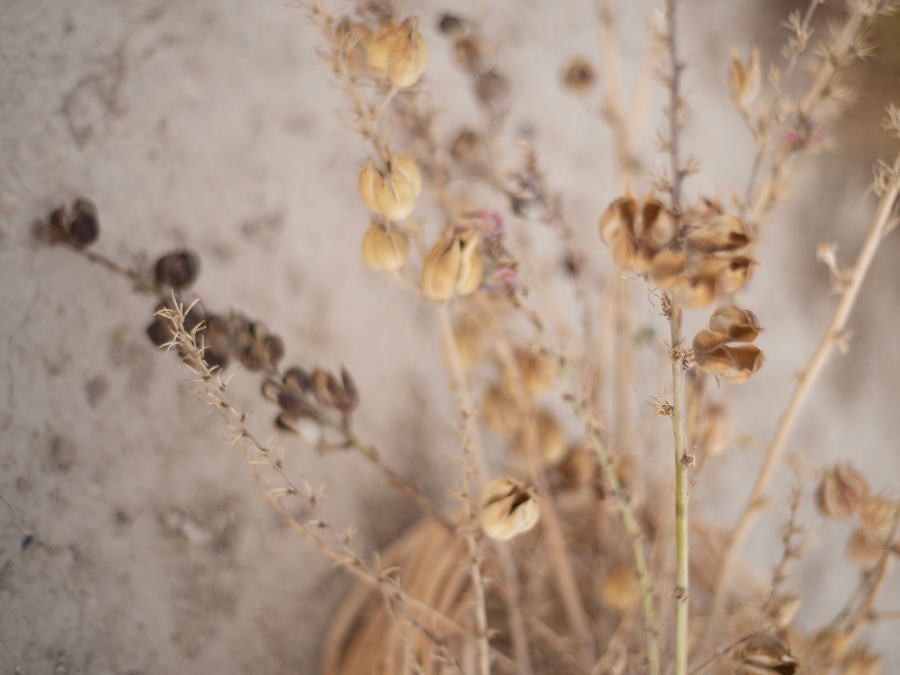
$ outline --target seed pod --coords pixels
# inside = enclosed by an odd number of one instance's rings
[[[400,27],[401,31],[400,36],[390,55],[387,67],[387,78],[391,84],[399,88],[407,88],[416,84],[425,70],[428,59],[428,51],[424,40],[418,32],[418,20],[410,16]]]
[[[745,247],[750,244],[751,239],[745,226],[738,218],[728,215],[719,215],[711,220],[708,224],[690,233],[687,237],[687,243],[690,248],[700,253],[709,254],[732,253]]]
[[[454,339],[462,368],[467,373],[482,357],[484,348],[478,326],[474,320],[469,317],[465,317],[453,327]],[[445,363],[450,367],[451,359],[445,347],[442,353]]]
[[[863,500],[859,515],[861,527],[875,536],[882,539],[887,536],[894,527],[898,515],[898,503],[882,496],[873,496]]]
[[[758,347],[748,344],[731,344],[735,342],[749,342],[755,339],[761,329],[757,319],[752,312],[729,305],[717,309],[710,319],[707,330],[700,331],[695,337],[692,344],[694,358],[698,367],[705,372],[712,374],[734,383],[744,382],[761,367],[764,359],[763,353]]]
[[[746,65],[742,63],[736,52],[732,50],[731,61],[728,76],[729,97],[739,108],[744,109],[747,103],[753,99],[757,92],[760,79],[759,51],[755,46]]]
[[[847,553],[851,560],[858,569],[863,572],[868,570],[875,566],[881,559],[885,552],[885,549],[881,541],[875,536],[863,529],[856,529],[853,533],[848,541],[847,548]]]
[[[264,343],[264,351],[268,364],[275,365],[284,357],[284,344],[282,339],[278,335],[270,334],[265,337]]]
[[[883,668],[884,657],[880,655],[870,653],[866,645],[858,645],[849,651],[842,660],[841,665],[841,675],[881,675]]]
[[[566,89],[571,93],[578,95],[583,95],[589,92],[594,86],[596,82],[596,76],[593,68],[589,62],[582,58],[578,57],[570,61],[566,69],[563,80]]]
[[[465,29],[465,21],[457,16],[447,13],[441,15],[437,30],[444,34],[452,37],[464,31]]]
[[[403,156],[395,155],[388,161],[389,182],[385,180],[384,175],[374,168],[371,159],[367,160],[366,165],[360,174],[358,181],[358,188],[363,201],[370,209],[392,221],[403,220],[411,214],[422,188],[421,175],[418,168],[412,160]]]
[[[741,665],[740,672],[749,674],[766,675],[792,675],[799,669],[799,663],[789,652],[786,645],[777,637],[760,633],[752,636],[744,643],[741,650],[734,655]]]
[[[525,489],[523,485],[508,478],[501,478],[490,481],[483,489],[481,519],[482,528],[487,535],[496,540],[506,541],[533,528],[539,519],[540,511],[537,498],[531,489]]]
[[[374,75],[383,79],[387,79],[387,69],[392,52],[402,36],[402,29],[391,19],[388,23],[380,27],[372,36],[367,49],[367,59],[368,65]]]
[[[483,142],[478,133],[467,128],[460,131],[450,146],[450,152],[453,159],[461,164],[468,166],[477,166],[483,162],[485,154],[485,150]]]
[[[72,218],[68,226],[68,230],[71,238],[78,247],[85,248],[94,243],[99,235],[99,223],[97,210],[93,202],[84,198],[78,198],[74,204]]]
[[[365,263],[372,270],[381,270],[393,272],[402,268],[408,256],[409,248],[409,238],[395,226],[386,228],[373,219],[372,223],[363,240],[362,250]]]
[[[172,340],[173,336],[171,324],[168,320],[157,317],[147,328],[147,334],[151,341],[158,347],[160,347],[168,343]]]
[[[267,378],[262,381],[261,392],[264,397],[265,398],[273,402],[278,402],[284,390],[283,385],[275,380]]]
[[[868,493],[868,487],[864,477],[849,464],[835,465],[825,472],[816,492],[816,503],[819,510],[825,517],[832,517],[845,516],[856,511],[859,507],[861,500],[865,498]]]
[[[562,428],[551,413],[544,411],[538,411],[535,416],[538,449],[545,463],[552,465],[558,463],[564,455],[566,450],[566,437]]]
[[[561,481],[561,487],[565,490],[579,491],[592,483],[597,471],[597,463],[591,450],[579,444],[569,450],[557,468]]]
[[[501,386],[495,384],[490,387],[482,401],[480,410],[482,419],[487,427],[497,435],[508,438],[514,434],[520,425],[520,418],[518,410],[514,402],[508,395]]]
[[[230,362],[230,354],[217,351],[210,348],[206,348],[203,353],[203,359],[211,370],[212,369],[224,370]]]
[[[802,604],[802,600],[796,593],[787,593],[774,597],[769,613],[776,628],[785,628],[790,624],[794,616]]]
[[[640,587],[637,576],[631,566],[621,564],[614,567],[607,576],[602,587],[602,597],[604,604],[617,611],[624,612],[636,601],[640,593]]]
[[[311,392],[313,387],[313,380],[311,375],[305,370],[300,367],[294,366],[285,371],[282,380],[285,387],[289,390],[298,394],[307,393]]]
[[[518,350],[515,355],[515,359],[525,390],[529,396],[536,397],[546,392],[553,384],[556,378],[556,370],[554,362],[546,355],[537,351],[529,350]]]
[[[190,251],[184,250],[162,256],[157,262],[155,268],[155,280],[158,285],[179,290],[191,286],[195,281],[199,273],[200,263],[198,256]]]
[[[510,93],[511,87],[509,80],[501,73],[495,69],[491,69],[480,74],[477,78],[475,84],[475,92],[478,99],[484,106],[491,107],[497,107],[507,99]]]
[[[457,36],[454,42],[454,56],[457,63],[463,71],[469,74],[476,74],[482,70],[485,53],[484,45],[477,35],[470,33]]]
[[[451,228],[438,241],[429,252],[423,264],[422,275],[422,288],[426,298],[437,301],[447,300],[455,294],[463,296],[470,295],[480,287],[484,277],[484,268],[483,261],[478,251],[480,236],[477,231],[468,230],[456,235]]]

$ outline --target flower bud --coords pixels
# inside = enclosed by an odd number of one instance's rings
[[[636,600],[640,593],[640,586],[634,570],[628,565],[620,564],[613,568],[607,576],[602,587],[602,597],[604,604],[620,612],[627,610]]]
[[[386,229],[374,219],[363,240],[362,251],[364,260],[368,267],[373,270],[397,271],[402,268],[407,258],[409,250],[409,238],[395,227],[390,226]]]
[[[525,489],[523,485],[508,478],[501,478],[490,481],[483,489],[482,499],[481,523],[485,533],[493,539],[506,541],[533,528],[539,519],[540,511],[537,498],[531,489]]]
[[[447,300],[455,293],[464,296],[475,292],[481,285],[484,275],[484,265],[477,248],[480,238],[479,233],[471,229],[456,235],[450,228],[432,248],[423,263],[422,276],[422,288],[426,298],[437,301]]]
[[[816,492],[816,503],[819,510],[826,517],[845,516],[856,511],[860,505],[861,500],[865,498],[868,493],[868,487],[864,477],[848,464],[834,466],[825,472]]]

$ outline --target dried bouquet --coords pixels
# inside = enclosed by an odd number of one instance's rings
[[[450,12],[439,19],[444,44],[425,44],[418,17],[389,0],[361,0],[338,10],[319,0],[299,7],[321,31],[321,61],[346,100],[345,123],[369,154],[358,170],[358,197],[371,214],[361,227],[361,263],[434,311],[456,410],[458,437],[456,507],[444,509],[396,471],[353,421],[354,411],[366,403],[351,373],[308,364],[284,366],[282,338],[255,317],[208,311],[194,287],[200,265],[197,254],[183,249],[159,258],[152,270],[131,269],[97,252],[100,216],[87,198],[55,210],[38,229],[47,244],[63,246],[134,281],[137,290],[157,297],[148,339],[185,363],[205,401],[221,415],[270,504],[301,537],[359,581],[332,619],[321,657],[322,675],[454,673],[458,675],[740,672],[773,675],[838,672],[855,675],[882,673],[882,659],[862,642],[867,626],[897,616],[876,606],[899,547],[900,501],[869,491],[865,478],[849,464],[813,468],[792,461],[798,484],[789,496],[770,493],[804,403],[834,352],[847,346],[847,323],[880,243],[897,221],[900,156],[876,167],[873,192],[881,201],[854,265],[842,267],[832,246],[819,247],[841,299],[817,349],[801,372],[737,524],[724,534],[709,526],[690,504],[691,487],[713,466],[733,437],[725,391],[750,381],[765,362],[756,340],[767,320],[765,307],[747,307],[741,291],[757,272],[754,252],[772,211],[790,197],[790,183],[803,157],[817,151],[850,99],[841,75],[848,64],[874,50],[867,36],[874,22],[900,8],[896,0],[848,0],[841,20],[820,35],[811,28],[821,0],[786,18],[786,42],[763,78],[760,52],[733,56],[721,83],[756,144],[745,189],[694,197],[685,185],[700,167],[683,149],[679,133],[689,112],[681,81],[686,65],[675,0],[650,16],[643,72],[627,105],[617,63],[617,29],[611,0],[597,0],[603,71],[581,57],[560,66],[564,89],[605,119],[615,144],[616,199],[597,218],[596,247],[581,251],[574,234],[589,224],[571,222],[531,140],[522,137],[512,154],[502,138],[515,96],[501,61],[477,22]],[[355,453],[420,510],[420,522],[371,560],[358,553],[351,534],[331,527],[322,491],[285,467],[297,444]],[[813,498],[821,515],[847,523],[847,554],[858,569],[858,586],[840,613],[805,632],[792,620],[803,599],[784,588],[789,569],[803,553],[804,530],[796,516],[805,499]],[[446,141],[434,82],[427,86],[429,50],[449,49],[481,112]],[[655,416],[638,422],[624,401],[633,385],[634,337],[629,314],[635,298],[657,307],[660,324],[641,335],[642,355],[670,371],[664,392],[643,392]],[[742,545],[764,503],[788,500],[791,516],[782,529],[783,555],[768,581],[756,577],[742,561]],[[638,160],[635,150],[654,81],[668,93],[657,137],[661,161],[653,170]],[[658,413],[671,427],[672,460],[665,467],[648,466],[635,441]],[[271,405],[272,432],[247,414],[229,390],[230,379],[254,376]],[[556,237],[564,255],[547,270],[532,234],[541,227]],[[574,298],[574,311],[549,315],[534,296],[551,297],[559,285]],[[693,335],[685,332],[684,313],[697,312],[707,326]],[[885,133],[900,137],[900,111],[890,108]],[[800,65],[812,74],[801,82]]]

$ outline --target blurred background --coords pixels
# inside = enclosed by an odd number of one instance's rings
[[[210,410],[199,404],[177,359],[155,353],[144,332],[156,303],[109,273],[64,250],[38,247],[30,234],[33,221],[82,194],[98,204],[102,231],[98,249],[124,263],[142,265],[179,246],[197,250],[204,264],[196,289],[213,311],[234,308],[261,319],[287,343],[286,363],[350,368],[362,393],[356,426],[403,474],[445,504],[455,479],[453,410],[432,313],[362,264],[359,248],[370,217],[356,194],[356,178],[367,151],[334,114],[345,105],[315,53],[321,38],[298,9],[283,1],[215,0],[0,0],[0,543],[0,671],[28,673],[317,673],[317,644],[349,581],[279,523]],[[745,385],[727,388],[736,430],[745,437],[695,488],[694,503],[714,526],[730,527],[742,507],[764,447],[793,388],[793,374],[813,352],[836,305],[826,268],[815,261],[816,244],[834,241],[845,266],[853,263],[877,203],[869,192],[874,161],[894,158],[898,145],[880,129],[886,103],[900,104],[900,22],[894,17],[878,24],[875,57],[853,66],[846,78],[858,99],[828,139],[830,150],[805,161],[789,205],[775,211],[758,252],[760,265],[744,299],[767,330],[757,342],[767,354],[764,368]],[[591,1],[422,2],[403,6],[420,17],[430,56],[425,84],[444,111],[438,129],[444,142],[477,117],[472,93],[435,26],[448,9],[480,22],[512,87],[512,112],[503,138],[513,158],[515,137],[528,135],[596,273],[609,269],[609,259],[596,234],[597,219],[615,195],[610,134],[595,106],[564,93],[560,73],[576,54],[599,66],[597,13]],[[854,335],[849,354],[833,358],[801,417],[790,448],[814,465],[852,458],[875,491],[900,489],[900,416],[893,398],[900,371],[897,263],[900,258],[900,235],[893,233],[882,246],[850,323]],[[684,147],[701,162],[701,173],[687,184],[689,198],[744,187],[754,155],[753,141],[727,97],[726,73],[732,48],[745,58],[759,45],[766,70],[788,37],[780,22],[801,2],[684,0],[681,27],[689,107]],[[315,485],[327,480],[325,510],[337,525],[357,524],[357,545],[370,554],[408,527],[417,514],[356,456],[334,452],[322,457],[293,443],[289,461]],[[810,532],[808,553],[787,584],[805,594],[799,621],[836,612],[856,581],[843,552],[846,529],[803,508],[800,519]],[[772,492],[772,508],[757,524],[744,550],[764,579],[777,559],[791,473],[785,470]],[[614,2],[624,85],[630,90],[643,56],[651,2]],[[265,437],[275,410],[258,392],[258,377],[237,375],[232,389]],[[643,405],[666,384],[648,367],[634,390],[634,411],[642,419],[654,413]],[[664,99],[655,91],[639,155],[648,166],[659,162],[652,143]],[[658,310],[634,290],[634,327],[659,326]],[[872,643],[900,664],[895,624],[875,629]],[[671,449],[660,443],[647,447],[642,460],[668,467]],[[900,580],[894,575],[879,604],[888,609],[900,608]],[[841,7],[828,1],[816,21],[817,32]],[[548,260],[555,258],[552,237],[534,233]],[[700,325],[699,317],[689,317],[688,335]]]

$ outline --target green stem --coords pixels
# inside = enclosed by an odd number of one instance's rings
[[[673,301],[670,323],[673,354],[672,365],[674,405],[673,414],[673,423],[675,459],[676,559],[677,566],[675,595],[676,601],[676,614],[675,675],[687,675],[688,646],[689,574],[688,539],[688,482],[687,471],[693,459],[686,453],[685,432],[686,427],[685,420],[684,374],[683,359],[679,356],[682,339],[681,323],[682,317],[680,307]]]

